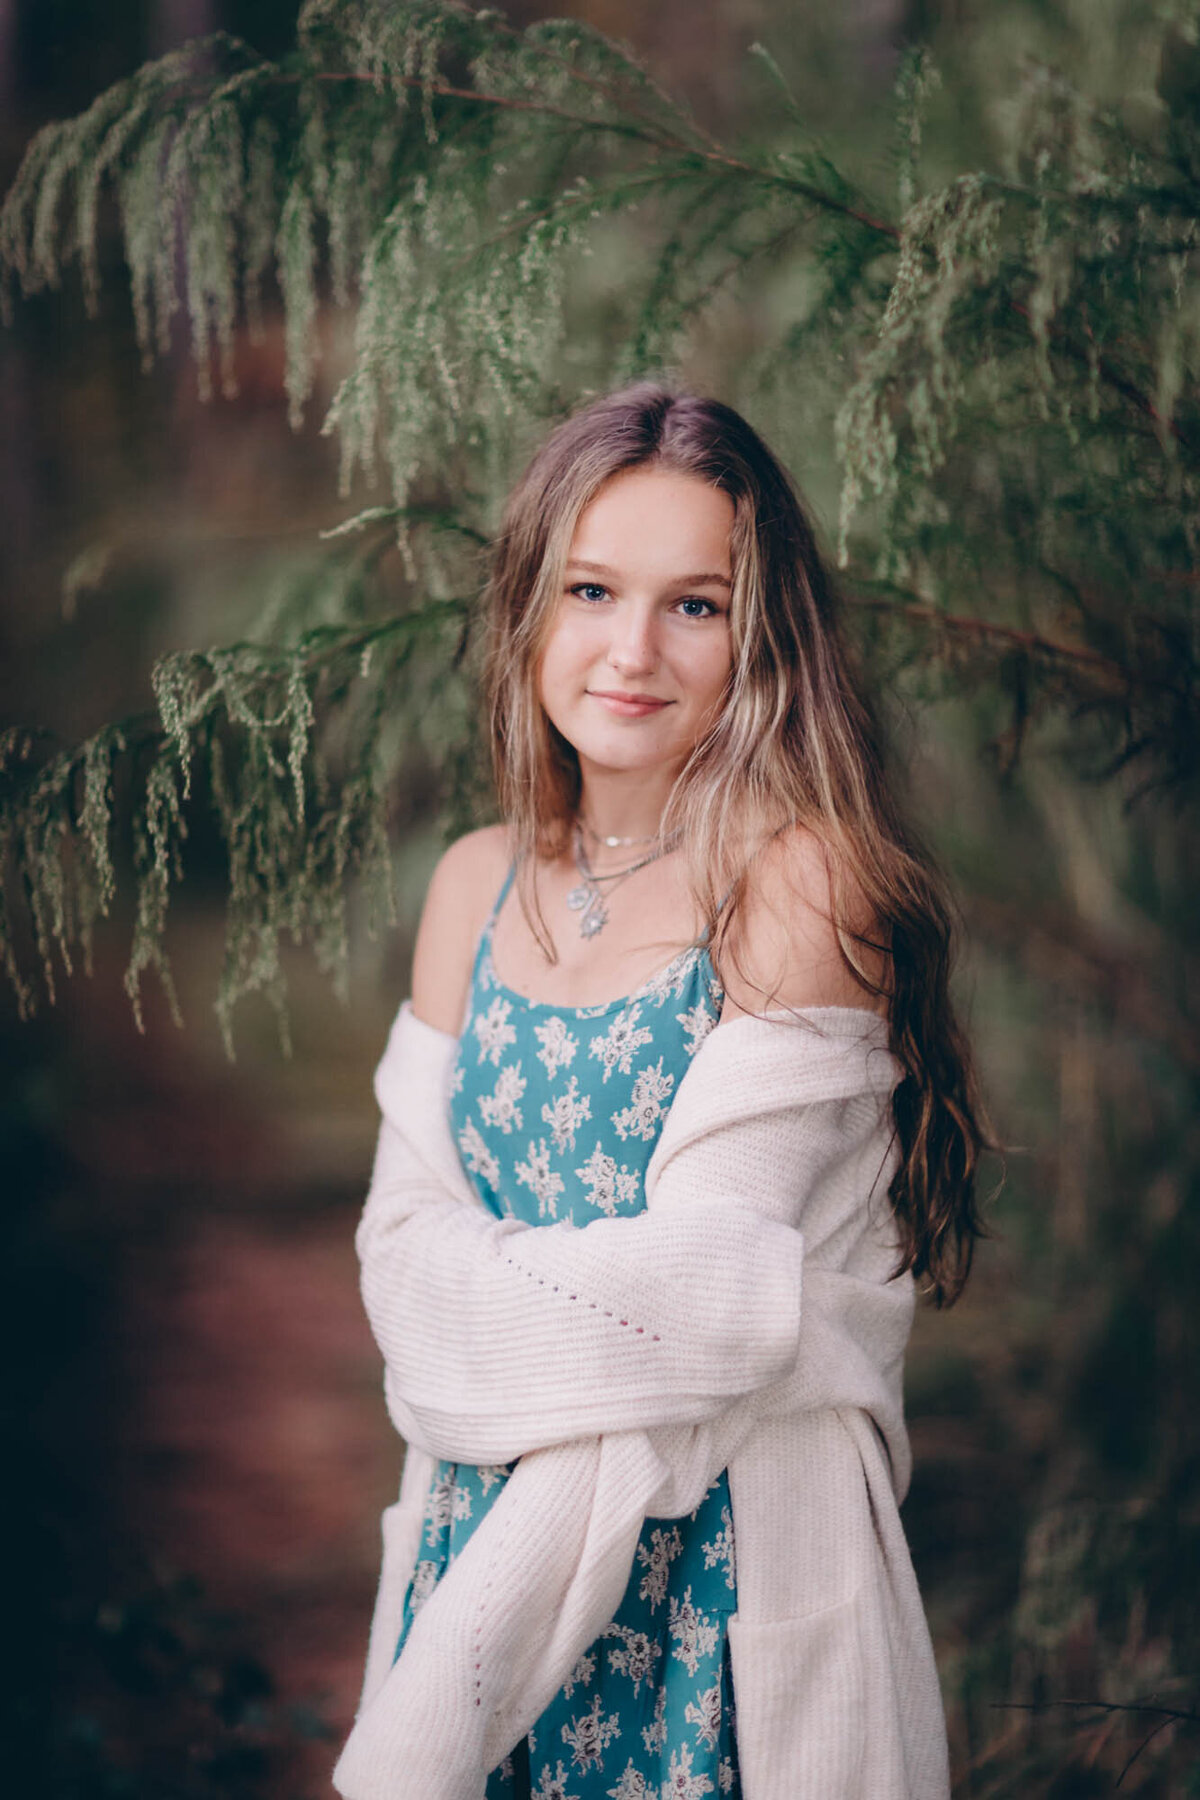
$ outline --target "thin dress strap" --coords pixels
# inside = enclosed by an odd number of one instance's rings
[[[464,1010],[459,1032],[460,1038],[467,1027],[476,989],[484,965],[490,963],[492,933],[495,920],[513,881],[516,867],[515,861],[509,868],[502,885],[489,913],[478,939],[473,962],[471,978],[464,1004]]]
[[[718,919],[732,896],[738,884],[736,881],[729,888],[719,902],[716,910]],[[712,932],[711,927],[706,925],[699,940],[700,945],[706,949],[710,946]]]
[[[509,866],[503,883],[488,915],[484,929],[484,936],[489,937],[499,912],[513,882],[516,871],[516,861]]]

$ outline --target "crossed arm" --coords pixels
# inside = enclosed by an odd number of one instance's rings
[[[771,1119],[772,1194],[764,1196],[761,1170],[742,1199],[735,1187],[742,1141],[737,1126],[686,1147],[649,1186],[649,1209],[636,1217],[534,1227],[488,1214],[463,1175],[447,1122],[444,1094],[455,1042],[403,1009],[375,1082],[384,1116],[371,1186],[357,1238],[365,1306],[385,1361],[389,1413],[404,1439],[440,1458],[481,1463],[506,1462],[541,1447],[599,1433],[709,1424],[751,1393],[760,1413],[817,1403],[861,1403],[878,1389],[878,1337],[905,1308],[906,1292],[830,1268],[805,1268],[805,1199],[848,1151],[837,1101],[790,1108]],[[834,1371],[842,1392],[828,1391]]]
[[[799,1342],[802,1239],[794,1230],[762,1218],[735,1200],[698,1198],[694,1206],[588,1224],[533,1227],[491,1217],[476,1201],[450,1198],[403,1133],[384,1122],[373,1184],[358,1235],[364,1304],[385,1360],[388,1409],[401,1435],[433,1454],[458,1461],[505,1462],[539,1447],[594,1433],[701,1422],[738,1397],[783,1376],[795,1361]]]

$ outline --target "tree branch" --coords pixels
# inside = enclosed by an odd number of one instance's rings
[[[846,204],[815,185],[762,165],[752,164],[733,156],[719,146],[700,148],[685,139],[647,123],[589,117],[541,100],[528,100],[440,82],[430,84],[417,77],[391,76],[390,83],[439,98],[452,99],[494,108],[558,118],[582,130],[626,136],[707,164],[720,166],[803,197],[818,208],[851,220],[897,244],[901,235],[897,227],[862,210]],[[308,80],[330,83],[352,82],[379,87],[379,78],[365,71],[319,71],[310,75],[278,73],[270,78],[275,85],[299,85]]]
[[[1154,683],[1139,683],[1137,678],[1119,664],[1094,651],[1035,633],[977,618],[949,613],[931,604],[913,599],[886,598],[863,590],[876,586],[868,578],[842,575],[842,585],[861,590],[846,594],[850,603],[865,609],[897,614],[943,628],[957,635],[991,642],[1008,649],[1019,649],[1027,654],[1065,662],[1090,670],[1125,691],[1136,685],[1165,685]]]

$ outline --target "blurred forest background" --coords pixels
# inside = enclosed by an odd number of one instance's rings
[[[379,1364],[360,1312],[351,1239],[374,1145],[371,1072],[406,984],[417,907],[444,834],[487,812],[469,729],[469,670],[452,662],[496,496],[555,411],[635,367],[665,365],[743,407],[796,472],[832,555],[845,533],[850,617],[884,702],[911,804],[962,895],[965,952],[959,979],[1007,1169],[971,1286],[952,1313],[919,1316],[907,1387],[917,1472],[904,1516],[938,1648],[958,1796],[1200,1796],[1200,1428],[1200,1123],[1197,1118],[1196,519],[1200,59],[1186,8],[1106,0],[581,0],[552,8],[511,0],[502,16],[517,28],[564,16],[630,45],[691,121],[647,84],[630,101],[660,157],[760,160],[859,234],[792,243],[786,211],[748,242],[739,190],[693,192],[661,218],[622,190],[577,252],[568,232],[525,249],[541,281],[567,256],[567,333],[552,361],[521,364],[473,445],[433,374],[389,439],[390,496],[360,476],[339,496],[339,446],[319,428],[337,395],[344,443],[356,430],[354,368],[432,354],[409,317],[357,340],[355,287],[324,268],[310,294],[282,251],[292,335],[274,276],[264,274],[257,330],[213,299],[229,391],[205,401],[182,325],[144,369],[114,208],[100,207],[94,317],[77,273],[15,302],[0,339],[0,717],[10,794],[49,744],[73,745],[128,717],[130,750],[104,749],[116,799],[116,900],[95,926],[91,974],[58,975],[55,1005],[0,1010],[0,1167],[5,1195],[7,1534],[14,1580],[5,1743],[10,1790],[48,1799],[245,1800],[320,1795],[356,1699],[378,1558],[377,1517],[397,1485],[400,1450],[383,1413]],[[318,957],[249,926],[227,946],[229,858],[249,851],[212,810],[213,752],[175,819],[185,879],[171,900],[166,940],[183,1027],[150,981],[139,1035],[123,980],[132,938],[155,966],[149,851],[119,821],[151,764],[136,725],[157,693],[177,737],[236,711],[237,681],[183,654],[213,645],[291,643],[359,665],[425,599],[438,608],[426,649],[397,651],[398,726],[381,795],[388,836],[371,839],[342,924],[318,904],[300,922]],[[0,184],[7,188],[34,133],[188,40],[225,30],[274,58],[295,44],[295,0],[0,0]],[[931,312],[959,305],[921,264],[981,269],[1009,228],[968,185],[920,219],[914,97],[923,101],[927,190],[984,167],[1033,193],[1027,339],[990,401],[969,387],[970,335],[943,353]],[[1064,216],[1140,182],[1134,285],[1119,292],[1120,229],[1100,219],[1094,261],[1055,255]],[[849,325],[888,302],[875,240],[907,211],[913,273],[874,339]],[[286,658],[254,700],[264,718],[278,676],[282,788],[310,755]],[[430,257],[470,225],[429,135]],[[312,675],[312,694],[351,724],[327,765],[349,780],[358,730],[375,763],[382,727]],[[534,207],[605,177],[570,149],[528,179]],[[1119,114],[1122,175],[1071,96]],[[982,273],[978,360],[1009,329]],[[1045,171],[1073,155],[1085,172],[1059,216]],[[1077,408],[1024,357],[1079,364]],[[7,882],[38,881],[21,836],[7,840]],[[381,871],[393,881],[394,913],[369,931]],[[875,453],[891,432],[906,478],[891,484]],[[929,365],[897,402],[888,382],[922,355]],[[16,961],[35,970],[30,921],[16,919]],[[1174,296],[1174,313],[1144,271],[1148,243]],[[291,1056],[269,1003],[286,979]],[[379,506],[349,536],[323,541],[356,507]],[[847,470],[862,491],[857,511],[838,511]],[[242,910],[267,903],[245,865]],[[478,290],[445,305],[478,318]],[[451,47],[442,82],[467,83]]]

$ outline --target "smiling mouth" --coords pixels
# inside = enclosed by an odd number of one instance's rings
[[[660,707],[671,703],[664,698],[646,694],[631,694],[602,690],[588,690],[592,697],[620,704],[641,707]]]

